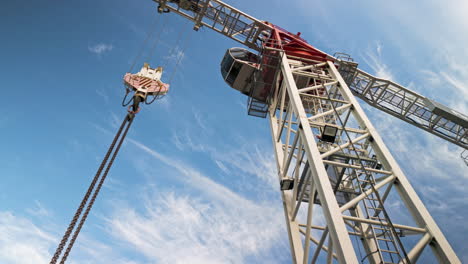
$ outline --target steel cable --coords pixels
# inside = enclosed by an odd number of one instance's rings
[[[149,59],[148,60],[152,58],[154,54],[154,52],[156,48],[157,47],[160,40],[160,38],[165,27],[168,21],[167,16],[165,16],[161,19],[163,19],[161,28],[157,35],[157,36],[151,48],[150,47],[150,52],[147,59]]]
[[[179,65],[181,61],[185,54],[185,51],[190,40],[191,34],[187,34],[187,36],[184,41],[182,49],[181,48],[182,55],[178,56],[180,55],[177,56],[177,61],[174,67],[174,68],[173,72],[172,72],[170,77],[168,83],[172,83],[171,82],[174,77],[176,72],[177,72],[178,68]]]
[[[131,73],[131,72],[137,61],[141,56],[146,45],[151,37],[154,33],[156,28],[156,25],[159,20],[159,16],[156,16],[156,17],[153,23],[150,27],[151,27],[143,44],[133,62],[128,72]]]

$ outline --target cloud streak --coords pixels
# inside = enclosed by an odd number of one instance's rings
[[[382,53],[383,45],[379,42],[377,42],[375,50],[371,50],[367,51],[364,57],[364,61],[369,65],[374,72],[377,77],[389,80],[394,80],[394,77],[388,66],[384,63],[383,62],[382,57]]]
[[[104,53],[112,51],[114,47],[112,46],[114,45],[103,43],[99,43],[91,46],[88,46],[88,51],[95,54],[100,55],[104,54]]]
[[[283,225],[283,217],[280,205],[276,206],[269,201],[254,202],[216,182],[189,165],[160,153],[133,139],[128,139],[132,144],[145,153],[174,169],[179,173],[178,180],[191,187],[192,191],[186,194],[182,194],[171,191],[148,189],[143,194],[142,203],[143,209],[139,211],[124,204],[118,204],[110,217],[105,218],[109,227],[109,232],[114,238],[132,246],[136,252],[145,256],[150,262],[167,263],[245,263],[247,259],[255,258],[259,255],[273,263],[279,260],[274,257],[288,259],[290,256],[277,256],[265,253],[277,244],[288,247]]]
[[[237,144],[224,147],[215,147],[208,143],[204,143],[200,137],[193,137],[187,130],[183,135],[173,132],[172,139],[173,143],[180,151],[189,150],[208,154],[218,167],[225,173],[233,175],[246,175],[253,176],[258,179],[267,184],[269,190],[276,190],[279,188],[275,161],[270,149],[259,145],[250,141],[244,142],[240,139]]]
[[[56,240],[54,236],[44,231],[28,219],[16,215],[7,211],[5,212],[0,212],[0,263],[15,263],[20,264],[47,263],[49,260],[49,250]]]
[[[144,204],[145,212],[139,212],[132,208],[124,207],[115,212],[113,216],[107,220],[111,228],[110,232],[114,237],[132,245],[136,251],[144,255],[149,260],[161,263],[244,263],[247,257],[263,253],[271,248],[280,238],[281,215],[275,210],[247,203],[239,204],[234,208],[225,206],[220,200],[213,199],[207,202],[192,196],[176,194],[172,192],[164,192],[159,195],[147,197]]]

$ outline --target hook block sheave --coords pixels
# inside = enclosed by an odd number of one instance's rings
[[[139,72],[135,74],[130,73],[126,73],[124,77],[124,83],[128,90],[133,90],[137,94],[142,95],[145,99],[147,95],[166,95],[169,89],[169,84],[165,84],[160,80],[162,75],[163,69],[162,67],[152,68],[146,62]]]

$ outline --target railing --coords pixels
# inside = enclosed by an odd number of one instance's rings
[[[375,77],[363,71],[356,68],[357,64],[353,62],[342,61],[338,61],[340,71],[348,86],[356,96],[370,104],[370,105],[431,133],[468,150],[468,118],[462,114],[448,108],[395,83],[391,81]]]
[[[268,112],[268,107],[270,103],[270,99],[275,90],[275,85],[279,74],[280,68],[281,45],[278,41],[270,39],[271,40],[265,40],[261,52],[259,52],[260,64],[257,71],[253,75],[252,86],[248,101],[248,114],[251,115],[265,118]],[[252,97],[260,98],[262,100],[258,100]]]

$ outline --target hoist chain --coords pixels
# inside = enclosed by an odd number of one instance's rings
[[[66,260],[83,225],[91,209],[100,190],[111,167],[123,142],[136,114],[129,112],[126,116],[121,125],[108,150],[99,168],[79,206],[56,251],[49,264],[56,264],[77,222],[80,217],[85,206],[98,180],[100,179],[99,183],[93,194],[91,199],[74,233],[60,262],[61,264],[65,263]],[[106,163],[107,166],[104,173],[101,178],[102,169],[103,170]],[[110,162],[107,164],[107,162],[112,152],[113,152]],[[120,136],[125,126],[125,130],[121,138]],[[113,151],[117,141],[119,141],[114,152]]]

